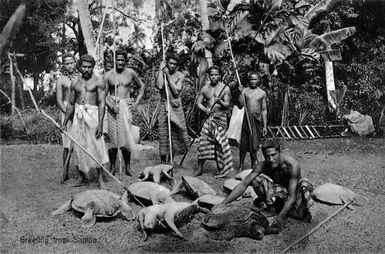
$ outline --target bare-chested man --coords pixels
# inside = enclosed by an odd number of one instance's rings
[[[83,55],[80,59],[80,69],[81,75],[71,83],[71,94],[62,128],[64,131],[70,118],[73,114],[73,123],[71,133],[81,146],[87,150],[97,161],[105,166],[109,161],[106,146],[103,138],[101,138],[103,133],[103,120],[105,112],[105,86],[102,79],[93,74],[93,70],[95,63],[94,57],[87,55]],[[87,175],[92,168],[96,168],[98,175],[99,188],[103,189],[105,188],[103,179],[102,168],[91,158],[76,145],[75,150],[77,157],[78,169]],[[78,178],[78,184],[81,185],[84,180],[81,174]]]
[[[170,154],[168,120],[167,111],[168,110],[167,103],[167,98],[165,88],[165,79],[166,77],[168,89],[170,104],[169,103],[170,115],[171,131],[172,151],[173,155],[178,154],[184,154],[187,149],[189,141],[186,124],[185,117],[183,110],[182,103],[180,95],[185,77],[183,73],[177,71],[177,66],[179,58],[176,54],[168,54],[165,61],[160,64],[159,70],[156,74],[156,87],[160,90],[161,96],[161,105],[158,118],[159,138],[159,150],[162,165],[167,163],[167,156]]]
[[[259,197],[253,202],[260,208],[274,207],[278,215],[270,228],[271,233],[279,233],[283,228],[288,216],[301,220],[310,221],[311,219],[309,208],[314,203],[310,195],[313,190],[313,184],[307,179],[302,177],[301,170],[297,161],[290,156],[281,155],[280,148],[280,144],[276,141],[267,141],[262,147],[262,152],[266,161],[258,163],[251,173],[240,183],[236,186],[227,198],[218,206],[227,204],[235,200],[243,194],[247,187],[252,186]]]
[[[127,53],[123,50],[117,50],[115,55],[116,67],[116,74],[113,68],[105,74],[103,78],[107,88],[108,94],[106,101],[107,109],[108,133],[111,146],[109,150],[110,166],[110,170],[114,175],[116,171],[115,164],[119,147],[121,150],[125,164],[125,174],[132,176],[131,168],[130,166],[131,154],[130,150],[133,146],[134,141],[132,131],[132,110],[136,108],[144,94],[145,85],[133,69],[125,67],[127,57]],[[136,100],[131,97],[131,88],[133,80],[139,87],[139,92]],[[115,92],[115,85],[117,89]]]
[[[194,172],[194,176],[202,175],[202,173],[205,160],[216,160],[219,173],[217,177],[223,177],[233,170],[232,152],[227,137],[227,116],[226,112],[230,104],[230,89],[221,82],[221,71],[220,67],[213,65],[208,70],[210,80],[209,84],[204,86],[200,91],[197,101],[197,107],[209,116],[204,125],[201,132],[201,136],[198,149],[198,169]]]
[[[245,106],[249,116],[250,130],[249,125],[247,120],[246,111],[245,113],[242,126],[242,130],[240,146],[240,162],[239,171],[243,170],[246,153],[249,152],[251,160],[251,167],[253,168],[258,162],[257,156],[257,152],[259,148],[261,136],[265,136],[267,132],[267,118],[266,97],[266,92],[260,88],[262,81],[260,76],[257,72],[253,72],[249,74],[250,83],[249,87],[243,89],[241,96],[244,96],[240,100],[241,107]],[[244,101],[246,105],[242,105]]]
[[[76,61],[74,56],[70,53],[66,53],[62,55],[63,68],[62,75],[58,80],[56,84],[56,100],[58,106],[62,112],[62,124],[65,117],[66,109],[70,96],[70,92],[71,82],[79,75],[76,71]],[[63,183],[68,179],[68,175],[69,163],[71,155],[69,150],[71,145],[71,140],[66,135],[62,134],[63,152],[63,168],[61,180],[60,182]],[[69,120],[67,126],[68,131],[72,127],[72,122],[73,121]]]

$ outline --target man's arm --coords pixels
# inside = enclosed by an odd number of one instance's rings
[[[229,87],[225,87],[223,93],[222,98],[218,98],[216,99],[217,103],[221,105],[222,107],[227,108],[230,106],[230,91]]]
[[[70,96],[69,101],[65,110],[65,116],[62,127],[63,130],[66,130],[66,127],[69,120],[73,115],[74,111],[74,107],[76,99],[76,96],[75,85],[78,81],[78,79],[75,79],[75,80],[71,82],[70,91]]]
[[[199,109],[207,114],[210,114],[210,109],[206,108],[202,103],[203,103],[204,95],[204,93],[205,87],[201,87],[203,88],[199,91],[199,93],[197,101],[197,106]]]
[[[63,88],[62,79],[61,77],[57,80],[56,87],[56,101],[58,106],[63,113],[67,112],[66,111],[66,106],[64,105],[63,98]]]
[[[99,115],[98,122],[98,127],[97,127],[95,135],[96,135],[96,138],[100,138],[102,136],[103,132],[103,121],[105,113],[105,100],[106,94],[105,89],[105,85],[101,79],[98,79],[97,84],[97,90],[98,110],[98,117]]]
[[[162,61],[157,72],[156,73],[155,78],[155,82],[156,86],[159,90],[163,89],[164,85],[164,83],[163,68],[166,66],[166,62],[164,61]]]
[[[177,82],[174,82],[174,81],[169,73],[167,73],[165,74],[168,82],[168,88],[169,86],[171,93],[175,96],[173,97],[178,97],[181,90],[182,90],[183,82],[185,78],[184,74],[180,73],[180,75],[178,75],[178,79]]]
[[[106,96],[109,95],[109,83],[108,78],[110,74],[109,73],[111,72],[107,72],[103,77],[103,80],[102,78],[105,88],[105,92]],[[106,98],[105,103],[106,106],[111,110],[113,110],[114,104],[112,104],[112,100],[110,100]]]
[[[278,215],[275,221],[280,223],[282,227],[283,226],[286,220],[287,214],[294,204],[296,199],[296,190],[297,186],[300,176],[301,175],[299,166],[297,161],[293,158],[289,157],[285,157],[285,163],[288,165],[290,173],[290,178],[288,190],[288,197],[282,209]]]
[[[262,102],[261,108],[262,112],[263,128],[263,135],[265,136],[267,133],[267,114],[266,97],[267,97],[265,91],[264,93],[263,91],[264,95],[262,99],[262,100],[261,104]]]
[[[225,198],[222,202],[222,204],[227,204],[235,200],[243,194],[247,188],[252,182],[261,172],[262,171],[261,166],[262,164],[260,163],[256,165],[255,169],[240,183],[234,188],[227,198]]]
[[[138,105],[144,94],[145,85],[141,79],[139,77],[135,71],[134,70],[132,71],[134,82],[135,80],[135,83],[139,85],[139,90],[138,95],[136,99],[135,104]]]

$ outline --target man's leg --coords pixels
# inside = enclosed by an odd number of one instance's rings
[[[166,164],[167,162],[167,155],[160,155],[161,160],[161,164]]]
[[[252,151],[254,152],[250,152],[251,164],[251,168],[254,169],[258,162],[257,155],[257,150]]]
[[[117,150],[118,152],[117,148],[112,148],[108,149],[109,158],[110,162],[110,171],[114,176],[116,172],[116,168],[115,166],[117,155]]]
[[[68,163],[66,165],[67,157],[70,156],[69,151],[69,149],[68,148],[64,148],[63,151],[63,163],[62,174],[61,181],[59,182],[64,183],[68,178],[68,174],[69,162],[68,160]],[[69,160],[69,157],[68,159]]]
[[[129,176],[133,176],[133,174],[131,170],[130,162],[131,158],[131,152],[125,148],[121,148],[121,150],[125,164],[125,174]]]
[[[85,184],[85,176],[83,172],[79,170],[79,166],[77,164],[76,167],[75,165],[76,169],[76,171],[75,169],[76,175],[75,174],[76,181],[69,186],[71,187],[76,187],[81,186]]]
[[[239,155],[240,160],[239,158],[240,163],[238,171],[240,172],[240,171],[244,170],[244,163],[246,155],[246,152],[244,152],[240,150]]]
[[[99,167],[97,168],[98,178],[99,188],[102,189],[106,189],[103,179],[103,169]]]
[[[198,159],[198,166],[197,170],[194,171],[192,176],[195,176],[193,177],[197,176],[202,175],[203,170],[203,166],[205,161],[204,159]]]

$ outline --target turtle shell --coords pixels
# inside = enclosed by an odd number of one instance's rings
[[[229,240],[238,237],[248,237],[254,239],[262,239],[265,231],[268,227],[269,223],[265,216],[256,210],[248,207],[230,204],[230,205],[217,207],[207,214],[202,223],[202,226],[209,232],[208,237],[219,240]]]
[[[159,184],[152,182],[137,182],[128,186],[128,190],[136,197],[143,201],[147,204],[152,204],[151,197],[150,195],[153,193],[157,193],[162,192],[170,194],[170,190],[167,188]]]
[[[242,181],[234,179],[233,179],[229,179],[225,181],[223,186],[225,190],[229,191],[230,192]],[[249,185],[245,191],[242,196],[245,197],[256,196],[254,189],[251,187]]]
[[[239,173],[235,176],[235,179],[240,180],[244,180],[252,171],[252,169],[246,169],[248,170],[244,170]]]
[[[216,195],[216,191],[211,188],[208,184],[198,178],[194,177],[186,176],[182,176],[183,185],[184,185],[187,192],[195,199],[199,197],[201,197],[205,195]]]
[[[210,209],[215,205],[220,203],[226,198],[212,195],[205,195],[201,197],[200,197],[198,201],[199,206],[204,207]]]
[[[87,205],[91,202],[95,202],[95,210],[94,212],[97,217],[113,217],[117,215],[120,211],[120,201],[121,203],[120,197],[114,193],[104,190],[89,190],[82,192],[75,195],[72,201],[71,205],[74,210],[84,213],[86,211]]]
[[[351,190],[340,185],[338,185],[331,183],[326,183],[322,185],[321,185],[314,189],[312,194],[315,199],[326,203],[335,204],[344,204],[349,202],[352,200],[356,199],[356,194]]]

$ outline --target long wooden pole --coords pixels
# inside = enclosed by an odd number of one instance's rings
[[[9,67],[10,65],[9,71],[10,69],[11,85],[11,106],[12,104],[11,111],[11,115],[14,115],[16,105],[15,100],[15,81],[13,65],[13,60],[10,55],[10,53],[9,52],[8,56],[10,63]]]
[[[353,203],[356,200],[351,200],[350,202],[346,203],[332,214],[325,219],[325,220],[320,223],[314,228],[306,234],[304,235],[296,241],[283,250],[282,253],[284,253],[286,252],[294,246],[313,233],[318,230],[321,226],[327,222],[333,217],[339,213],[343,210],[349,205]]]
[[[164,83],[166,95],[167,105],[167,120],[168,126],[169,142],[170,160],[170,164],[173,165],[173,154],[172,150],[171,123],[170,101],[169,95],[169,91],[168,86],[167,77],[163,74]],[[163,26],[163,22],[161,22],[161,30],[162,44],[163,56],[163,60],[164,62],[166,57],[165,52],[165,46],[164,37]]]

